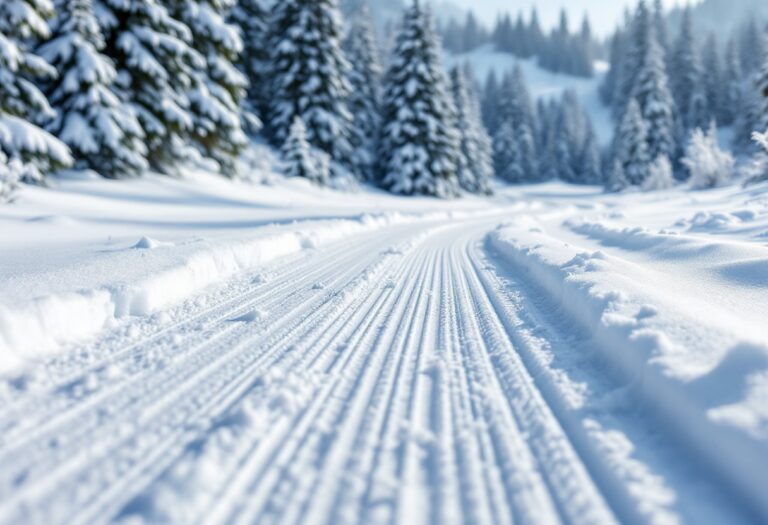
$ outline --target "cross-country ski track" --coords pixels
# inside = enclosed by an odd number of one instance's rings
[[[500,218],[485,216],[452,221],[394,225],[285,257],[212,288],[160,314],[133,318],[87,344],[77,345],[34,365],[25,385],[7,382],[0,412],[0,524],[178,523],[183,524],[359,523],[458,524],[752,523],[759,520],[761,509],[726,476],[711,475],[718,467],[683,439],[623,376],[591,348],[591,337],[526,270],[503,258],[488,239]]]

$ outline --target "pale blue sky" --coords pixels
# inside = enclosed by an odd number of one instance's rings
[[[515,14],[522,9],[527,14],[533,5],[537,7],[543,24],[549,27],[556,23],[561,7],[566,6],[573,26],[580,24],[584,13],[587,12],[596,32],[604,36],[610,33],[621,19],[625,8],[636,4],[636,0],[451,0],[451,2],[459,6],[472,9],[488,23],[492,23],[499,11],[509,11]],[[664,4],[669,7],[686,3],[684,0],[664,0]]]

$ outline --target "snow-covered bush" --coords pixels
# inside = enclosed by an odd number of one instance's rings
[[[668,189],[673,187],[675,183],[674,179],[673,170],[671,163],[666,155],[661,155],[650,164],[648,177],[644,180],[641,186],[643,191],[652,191]]]
[[[617,193],[626,190],[630,185],[630,184],[625,175],[622,162],[617,157],[611,165],[608,174],[606,182],[606,192]]]
[[[0,204],[12,200],[13,194],[17,188],[21,177],[22,171],[20,163],[15,160],[9,161],[3,152],[0,150]]]
[[[326,153],[310,145],[307,138],[307,128],[302,118],[297,116],[294,120],[282,149],[282,156],[285,164],[284,171],[288,177],[302,177],[318,184],[324,185],[328,183],[331,177],[331,157]]]
[[[768,131],[764,133],[754,132],[752,136],[754,141],[764,149],[767,154],[768,152]]]
[[[682,162],[689,172],[691,187],[699,189],[716,187],[724,184],[733,179],[735,162],[731,154],[719,148],[716,127],[711,126],[709,131],[705,132],[699,128],[695,129],[692,133]]]
[[[768,131],[764,133],[754,132],[752,138],[763,150],[747,163],[740,167],[740,173],[746,180],[746,184],[752,184],[765,181],[768,181]]]

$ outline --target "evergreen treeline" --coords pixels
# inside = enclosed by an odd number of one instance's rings
[[[533,9],[527,22],[520,13],[514,21],[510,14],[499,17],[493,30],[489,31],[479,23],[471,11],[463,23],[452,20],[442,30],[445,48],[455,53],[469,52],[485,44],[492,43],[497,51],[510,53],[522,59],[537,57],[540,66],[550,71],[586,77],[592,77],[594,73],[594,61],[599,55],[600,45],[593,36],[589,20],[585,17],[579,30],[571,32],[566,12],[562,10],[558,27],[546,35],[540,25],[537,10]]]
[[[441,46],[429,8],[417,1],[405,11],[401,29],[385,75],[380,64],[380,49],[366,11],[344,23],[337,0],[165,0],[7,0],[0,3],[0,153],[3,195],[16,179],[43,183],[46,174],[65,167],[90,168],[109,178],[137,176],[149,169],[176,175],[185,163],[206,160],[225,176],[238,177],[238,157],[249,142],[249,135],[260,133],[283,153],[287,172],[326,184],[345,177],[377,183],[395,192],[448,196],[463,192],[488,193],[492,174],[490,139],[482,124],[477,92],[463,71],[454,71],[449,78],[442,66]]]
[[[678,181],[693,176],[689,155],[696,149],[701,150],[702,136],[713,137],[712,132],[704,133],[713,125],[734,126],[734,150],[743,153],[753,152],[756,146],[752,140],[754,130],[768,128],[768,38],[768,31],[752,19],[723,45],[714,34],[703,37],[694,33],[690,8],[683,11],[676,38],[671,40],[660,1],[656,0],[653,7],[641,0],[625,27],[619,29],[611,41],[611,68],[601,87],[601,97],[612,109],[616,125],[616,131],[611,154],[611,190],[631,185],[644,186],[652,174],[654,165],[670,165]],[[716,149],[716,140],[707,142]],[[699,138],[695,144],[691,139],[695,136]]]
[[[643,0],[610,42],[612,67],[600,90],[613,111],[616,132],[609,152],[600,150],[591,121],[570,91],[558,100],[533,100],[520,66],[479,86],[466,66],[444,71],[441,42],[429,6],[417,0],[404,11],[395,42],[384,56],[366,9],[344,21],[337,0],[5,0],[0,3],[0,197],[5,198],[17,181],[44,183],[45,174],[66,167],[88,168],[110,178],[137,176],[148,169],[177,174],[186,163],[204,161],[229,178],[239,176],[238,157],[257,133],[282,153],[286,173],[330,185],[355,180],[376,184],[395,193],[452,196],[465,192],[489,194],[493,176],[515,183],[558,179],[574,183],[601,184],[616,191],[628,186],[659,188],[672,184],[672,176],[708,181],[713,167],[692,157],[717,146],[710,122],[733,126],[735,145],[743,151],[753,148],[753,131],[768,129],[768,31],[753,20],[725,43],[694,34],[690,16],[684,16],[676,37],[671,40],[659,2],[652,8]],[[547,46],[558,60],[579,63],[563,48],[588,57],[592,36],[587,23],[578,35],[570,34],[566,18],[549,36],[543,35],[534,12],[529,22],[502,17],[494,33],[486,33],[471,14],[462,30],[464,47],[492,38],[523,57],[538,53]],[[731,167],[727,153],[710,151],[719,166]]]

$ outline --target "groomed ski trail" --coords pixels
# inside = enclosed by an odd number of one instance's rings
[[[152,318],[135,320],[90,344],[35,366],[33,384],[7,390],[0,417],[0,524],[184,523],[227,524],[277,523],[550,524],[675,523],[674,515],[635,498],[629,473],[611,457],[601,457],[578,413],[569,412],[564,383],[540,357],[538,344],[568,346],[556,309],[544,315],[533,289],[498,266],[483,239],[499,220],[483,218],[450,223],[395,226],[281,260]],[[598,363],[580,357],[589,384],[606,391]]]

